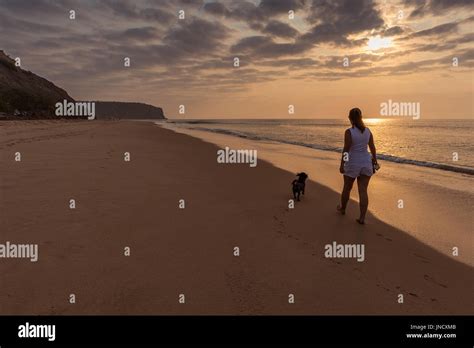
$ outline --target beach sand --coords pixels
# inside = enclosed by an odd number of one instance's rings
[[[265,147],[276,149],[277,145],[251,142],[240,139],[214,139],[241,148],[260,147],[258,166],[252,169],[248,164],[219,164],[216,160],[216,145],[145,122],[109,121],[33,121],[0,123],[0,159],[2,164],[0,180],[0,242],[39,244],[39,259],[36,263],[25,259],[0,259],[0,314],[473,314],[472,221],[469,212],[471,205],[455,208],[463,199],[470,203],[471,192],[456,191],[457,181],[471,178],[450,178],[449,184],[435,183],[436,193],[446,201],[436,202],[446,214],[422,223],[423,199],[431,198],[419,182],[408,185],[405,177],[375,177],[370,190],[371,204],[366,226],[355,224],[357,205],[353,200],[345,217],[334,212],[339,196],[334,187],[341,178],[332,172],[332,154],[324,155],[317,168],[311,168],[311,156],[304,151],[288,169],[307,171],[310,175],[305,197],[292,209],[288,208],[294,174],[284,169],[295,155],[294,149],[282,148],[265,154]],[[365,261],[359,262],[353,258],[328,258],[324,256],[325,245],[335,242],[365,244]],[[392,189],[398,180],[411,209],[389,209]],[[459,243],[460,257],[454,257],[443,249]],[[69,209],[69,199],[76,199],[76,209]],[[424,229],[425,224],[436,226],[435,233]],[[21,162],[14,162],[15,152],[21,152]],[[131,247],[131,256],[124,256],[124,247]],[[124,161],[124,152],[130,152],[131,162]],[[437,233],[453,235],[453,239],[438,237]],[[179,199],[185,199],[185,209],[179,209]],[[69,303],[70,293],[76,296],[75,304]],[[185,303],[178,303],[180,293],[185,295]],[[239,247],[241,256],[234,256],[234,247]],[[404,303],[398,303],[398,294],[404,295]],[[420,177],[435,175],[427,170]],[[294,304],[288,301],[290,293],[294,295]]]

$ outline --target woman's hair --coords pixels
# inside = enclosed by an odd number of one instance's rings
[[[354,108],[350,110],[349,114],[349,118],[352,124],[358,128],[362,133],[366,127],[362,119],[362,113],[360,109],[358,108]]]

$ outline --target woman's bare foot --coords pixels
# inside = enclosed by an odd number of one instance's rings
[[[355,220],[360,224],[363,225],[365,224],[364,220],[358,219]]]
[[[342,208],[339,204],[336,208],[338,212],[342,215],[345,215],[345,209],[342,209]]]

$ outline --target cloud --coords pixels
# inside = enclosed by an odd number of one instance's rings
[[[303,53],[310,48],[311,44],[305,42],[285,43],[276,43],[271,37],[265,36],[250,36],[242,39],[230,48],[230,51],[235,54],[245,54],[254,59],[262,57],[268,58],[269,57],[278,57]]]
[[[228,17],[232,16],[231,15],[231,11],[227,9],[227,7],[223,4],[219,2],[209,2],[211,3],[206,3],[203,8],[205,11],[209,13],[214,15],[218,15]]]
[[[203,6],[203,10],[215,15],[220,15],[234,20],[243,21],[249,23],[253,23],[261,21],[266,21],[268,18],[267,14],[261,10],[258,6],[251,2],[242,0],[234,3],[230,3],[228,7],[222,3],[218,2],[207,3]]]
[[[279,1],[271,0],[261,0],[259,5],[259,9],[264,12],[271,16],[277,15],[285,13],[286,14],[291,10],[295,11],[304,7],[309,1],[303,0],[277,0]]]
[[[434,15],[440,15],[444,14],[448,11],[456,9],[470,9],[474,8],[474,2],[471,0],[414,0],[404,0],[405,5],[410,6],[416,5],[414,9],[410,15],[411,18],[422,17],[429,14]]]
[[[74,8],[70,6],[72,6],[75,2],[67,1],[60,1],[37,0],[33,1],[29,0],[0,0],[0,6],[2,10],[10,12],[10,14],[15,14],[20,15],[22,14],[37,15],[51,14],[60,15],[68,12],[65,11]]]
[[[291,69],[301,69],[305,68],[314,67],[321,63],[317,60],[310,58],[291,58],[289,59],[282,59],[270,60],[266,60],[259,62],[259,65],[262,66],[281,67]]]
[[[287,14],[291,10],[295,11],[302,8],[308,4],[310,0],[262,0],[258,5],[254,2],[241,0],[233,2],[231,1],[222,2],[216,1],[204,3],[203,10],[214,15],[222,16],[233,20],[242,21],[248,24],[252,28],[258,30],[265,28],[274,17],[283,14]]]
[[[289,25],[285,23],[275,20],[271,20],[262,30],[262,32],[268,34],[272,36],[286,38],[292,38],[296,37],[299,33],[298,31]]]
[[[111,40],[129,40],[146,41],[156,39],[158,38],[158,32],[155,27],[147,26],[148,27],[131,28],[123,31],[117,32],[107,35],[107,38]]]
[[[33,35],[44,34],[42,35],[56,34],[61,28],[53,24],[38,23],[28,20],[21,19],[11,16],[9,16],[0,12],[0,28],[3,34],[9,32],[13,32],[25,34],[29,35]]]
[[[341,0],[337,1],[325,0],[313,0],[308,17],[309,21],[316,24],[306,33],[302,36],[302,40],[309,41],[315,43],[332,43],[336,45],[349,46],[356,44],[349,41],[347,37],[350,35],[374,29],[379,29],[383,27],[384,21],[374,1],[368,0]]]
[[[343,33],[354,33],[379,27],[384,24],[383,20],[375,2],[371,0],[313,0],[308,18],[311,22],[318,22],[322,25],[329,24],[333,25],[338,32]]]
[[[443,24],[427,29],[418,31],[409,35],[409,38],[413,38],[432,36],[437,36],[457,32],[458,27],[458,23],[454,22],[450,22],[452,23],[447,23]]]
[[[223,40],[227,38],[230,32],[230,30],[223,24],[217,21],[212,22],[202,19],[196,18],[189,21],[181,21],[181,25],[175,28],[171,28],[169,32],[165,35],[163,40],[167,45],[190,54],[205,54],[214,52],[223,46]]]
[[[395,26],[388,28],[383,31],[383,36],[387,36],[388,37],[393,36],[397,36],[402,34],[406,31],[403,27],[399,26]]]
[[[125,91],[155,88],[161,93],[180,94],[186,86],[187,93],[212,87],[216,90],[240,91],[252,84],[284,78],[297,78],[300,74],[312,80],[330,80],[369,76],[399,75],[439,69],[450,62],[433,59],[435,53],[452,50],[451,56],[459,56],[461,67],[473,65],[472,51],[465,51],[473,42],[473,32],[467,33],[474,17],[462,19],[445,16],[438,25],[428,28],[429,21],[409,22],[389,27],[383,1],[359,0],[247,0],[231,1],[155,0],[49,1],[0,0],[0,27],[3,50],[20,57],[28,69],[53,80],[74,93],[112,93],[116,90]],[[364,46],[370,36],[392,37],[395,46],[377,54],[368,54]],[[441,6],[435,2],[426,1],[415,3],[433,11]],[[77,9],[77,19],[74,23],[68,20],[69,9]],[[286,20],[288,10],[296,10],[296,21]],[[179,9],[186,10],[186,20],[178,20],[177,15]],[[123,57],[131,57],[131,68],[124,68]],[[345,69],[342,64],[342,57],[349,57],[351,66]],[[240,57],[240,69],[233,68],[233,57]],[[455,0],[457,8],[468,8]]]
[[[245,53],[249,55],[260,57],[277,57],[295,54],[300,54],[311,49],[318,44],[331,44],[344,47],[356,47],[366,44],[367,38],[352,40],[348,39],[350,35],[370,30],[383,28],[384,22],[374,2],[370,0],[341,0],[337,1],[323,0],[313,0],[309,5],[309,14],[306,19],[312,23],[316,23],[307,32],[300,34],[291,27],[276,21],[270,21],[261,31],[269,36],[254,36],[242,39],[230,48],[233,53]],[[295,38],[293,42],[283,43],[274,41],[271,37]],[[275,6],[270,13],[278,13],[283,11],[284,6]],[[307,2],[299,1],[296,5],[304,6]],[[262,2],[258,7],[270,6]]]

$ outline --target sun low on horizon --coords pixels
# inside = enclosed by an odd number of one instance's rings
[[[237,1],[223,0],[103,1],[20,1],[0,1],[0,26],[2,50],[12,58],[20,57],[23,68],[46,78],[64,89],[76,100],[135,101],[162,107],[169,118],[343,118],[351,107],[360,107],[368,117],[380,117],[380,104],[389,101],[421,104],[421,118],[473,118],[472,89],[474,59],[473,2],[459,1],[358,0],[348,1],[298,0],[261,0]]]

